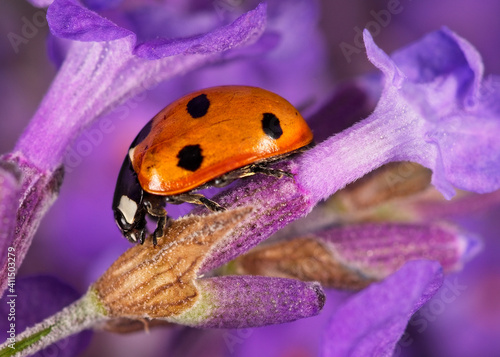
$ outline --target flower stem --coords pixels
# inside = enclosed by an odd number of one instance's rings
[[[0,346],[0,357],[14,356],[18,357],[31,355],[56,342],[64,338],[82,331],[93,326],[97,323],[106,319],[106,311],[99,301],[94,290],[90,289],[83,297],[73,303],[57,313],[23,332],[12,339],[9,339]]]

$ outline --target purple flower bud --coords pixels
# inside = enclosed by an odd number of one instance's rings
[[[243,328],[290,322],[298,319],[317,315],[321,310],[325,301],[325,295],[319,283],[308,283],[296,280],[255,276],[227,276],[205,279],[201,279],[196,282],[202,298],[193,307],[182,314],[171,317],[169,321],[198,327],[213,328]]]
[[[325,242],[337,259],[350,269],[365,278],[382,279],[393,273],[408,261],[424,259],[438,261],[446,272],[455,271],[462,268],[464,261],[468,261],[482,247],[477,238],[468,235],[449,225],[427,225],[421,224],[387,223],[371,224],[367,223],[326,230],[315,234],[321,241]]]
[[[354,290],[363,288],[375,281],[382,280],[397,270],[408,261],[424,259],[438,261],[446,272],[456,271],[462,268],[464,262],[476,255],[483,245],[476,238],[468,236],[456,228],[448,225],[434,225],[399,223],[365,223],[312,232],[307,235],[260,246],[237,258],[227,266],[226,271],[230,273],[271,276],[296,279],[304,281],[318,281],[325,287]]]

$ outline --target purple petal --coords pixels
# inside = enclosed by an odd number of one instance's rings
[[[401,64],[401,67],[390,68],[379,63],[380,58],[387,58],[373,42],[369,33],[365,31],[365,39],[369,58],[389,78],[395,76],[396,72],[401,70],[407,78],[401,90],[396,85],[392,88],[389,80],[386,89],[385,97],[380,102],[388,101],[387,105],[380,105],[380,110],[373,115],[398,116],[402,122],[405,118],[410,119],[417,119],[422,130],[419,138],[431,144],[431,148],[424,151],[419,155],[415,148],[406,154],[433,170],[433,184],[449,198],[453,192],[451,185],[464,189],[481,193],[490,192],[500,187],[500,144],[496,138],[500,132],[500,121],[497,116],[482,105],[479,95],[483,69],[481,58],[475,49],[468,43],[447,29],[428,34],[419,42],[397,52],[394,56],[394,66]],[[393,109],[388,112],[386,107],[392,103]]]
[[[50,276],[38,276],[34,277],[16,278],[14,289],[14,293],[8,292],[0,301],[0,315],[3,317],[0,322],[1,336],[1,340],[5,341],[9,335],[10,323],[13,322],[15,326],[15,335],[19,333],[48,317],[56,313],[81,296],[71,287]],[[63,339],[41,351],[33,356],[40,356],[52,355],[73,357],[85,349],[90,341],[91,335],[91,331],[86,331],[74,336]],[[9,320],[8,317],[12,313],[16,320]]]
[[[47,18],[51,32],[56,36],[68,39],[82,41],[109,41],[119,39],[128,36],[135,36],[132,32],[116,25],[112,22],[102,17],[96,13],[84,7],[76,0],[54,0],[47,12]]]
[[[380,283],[374,284],[353,297],[334,314],[324,337],[322,355],[326,357],[365,356],[389,356],[393,353],[396,343],[402,335],[411,316],[427,301],[433,296],[441,285],[443,280],[442,272],[438,263],[426,261],[412,261],[403,266],[400,270]]]
[[[179,54],[205,54],[224,51],[230,48],[234,47],[234,43],[239,43],[243,41],[254,41],[248,38],[248,29],[258,28],[263,29],[266,23],[265,17],[266,9],[266,3],[261,3],[253,10],[241,16],[231,24],[217,29],[204,35],[192,36],[194,37],[173,40],[169,39],[164,39],[152,40],[137,46],[135,52],[140,57],[152,60]],[[262,34],[260,33],[253,34],[255,40]],[[238,29],[238,31],[233,30]]]
[[[256,28],[264,29],[266,21],[266,4],[261,3],[255,9],[241,16],[231,24],[200,35],[184,38],[160,38],[147,41],[136,46],[134,52],[137,56],[148,59],[155,59],[182,54],[206,54],[224,51],[243,41],[255,41],[262,33],[253,33],[254,39],[248,38],[248,30]],[[130,35],[135,43],[136,36],[133,32],[117,25],[93,11],[84,7],[75,0],[55,0],[48,10],[47,17],[51,31],[54,35],[62,38],[83,41],[109,41],[122,38]]]
[[[431,33],[417,42],[395,52],[390,56],[397,66],[411,82],[432,84],[441,77],[446,76],[454,79],[457,84],[455,88],[456,93],[451,94],[452,99],[456,94],[462,99],[466,96],[476,96],[478,92],[483,75],[484,70],[481,57],[477,51],[472,45],[449,30],[444,27],[442,30]],[[442,88],[436,87],[436,95],[438,95]]]
[[[459,188],[480,193],[492,192],[500,187],[500,144],[498,137],[500,130],[500,121],[498,115],[487,111],[479,110],[473,113],[465,113],[442,120],[433,130],[428,132],[428,140],[437,144],[442,162],[437,162],[432,182],[439,188],[447,181]]]
[[[325,294],[318,283],[309,283],[291,279],[272,278],[256,276],[227,276],[197,280],[197,284],[202,297],[198,303],[189,310],[181,315],[176,316],[172,321],[193,326],[209,328],[241,328],[261,326],[272,324],[279,324],[317,315],[323,307],[325,300]]]

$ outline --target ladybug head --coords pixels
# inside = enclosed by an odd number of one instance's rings
[[[127,154],[120,170],[117,181],[113,199],[112,208],[114,213],[114,217],[117,224],[122,233],[130,242],[135,243],[140,242],[141,244],[144,242],[146,233],[146,210],[143,200],[144,192],[138,181],[137,176],[133,168],[131,160],[128,154]],[[132,143],[129,150],[136,146],[148,135],[151,130],[153,120],[150,120],[141,130]]]
[[[130,242],[135,243],[143,243],[145,239],[146,231],[146,221],[144,215],[137,214],[133,216],[131,223],[128,220],[127,214],[124,210],[129,209],[124,207],[124,203],[123,199],[118,206],[113,206],[114,215],[115,221],[122,233]],[[129,205],[134,206],[129,202],[125,204],[125,205]]]

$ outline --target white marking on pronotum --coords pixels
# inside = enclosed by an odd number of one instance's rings
[[[118,208],[122,213],[127,222],[131,224],[133,221],[138,208],[137,203],[128,197],[124,195],[122,195],[120,199],[120,204],[119,202]]]

